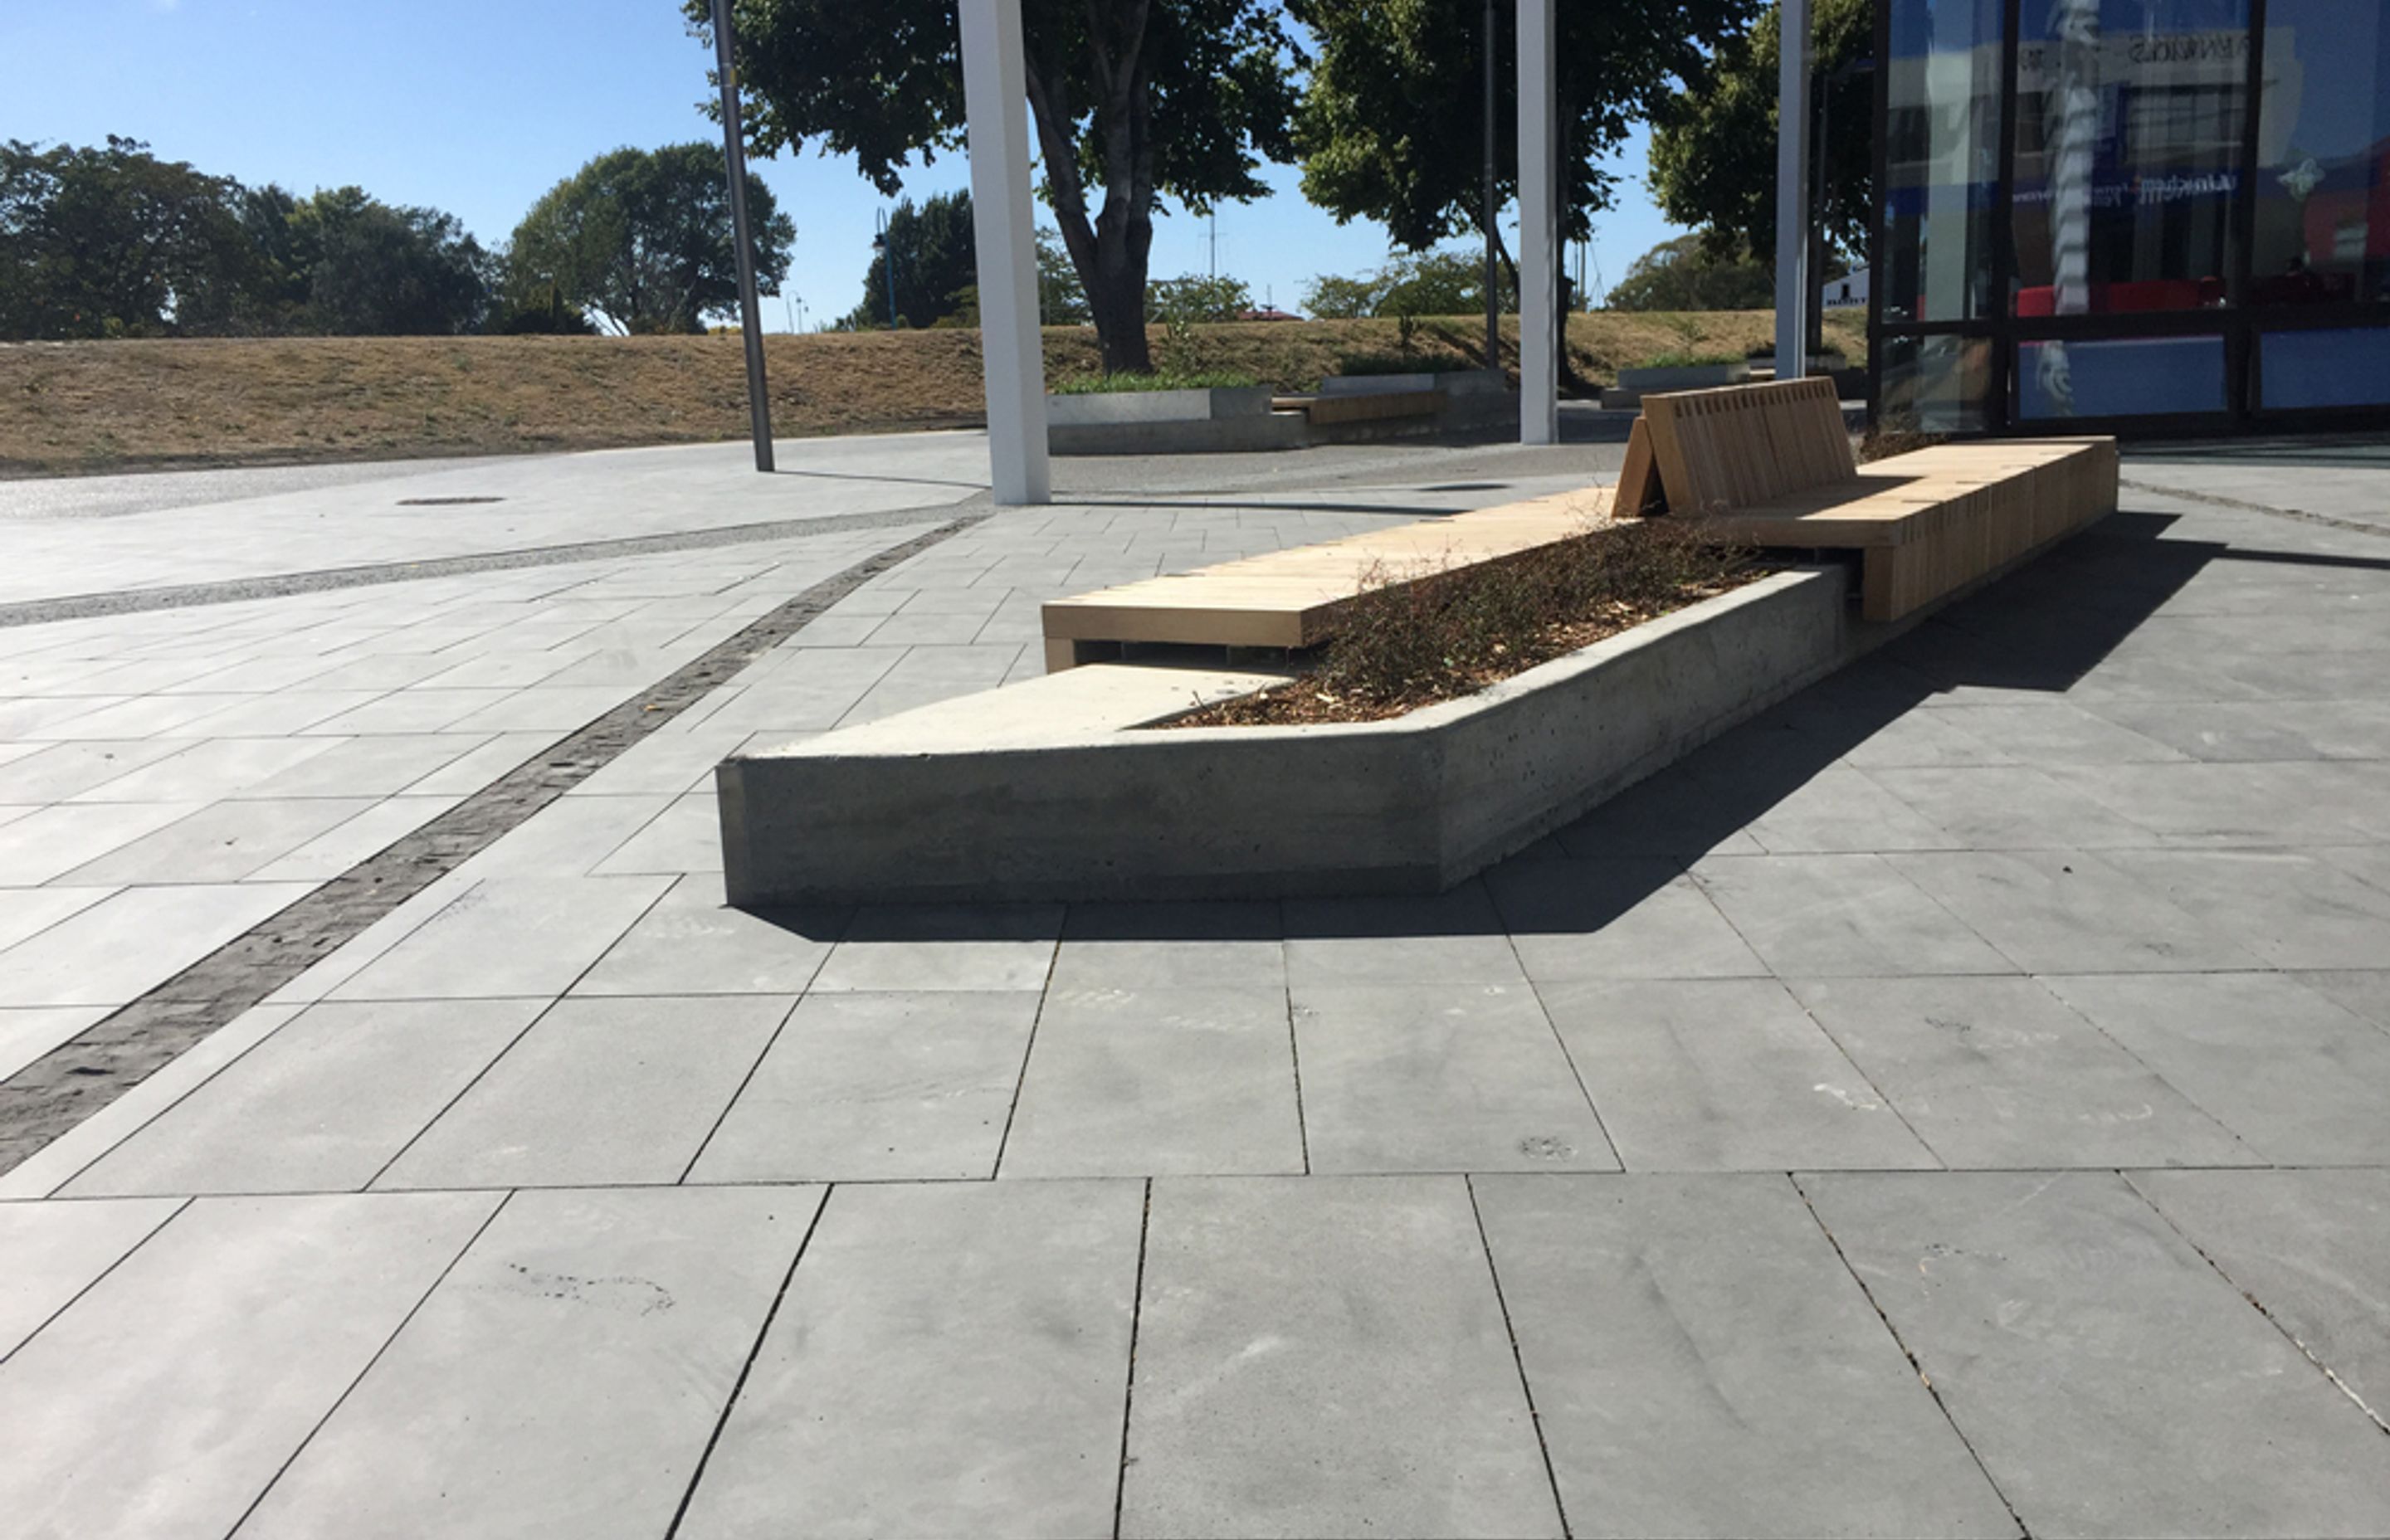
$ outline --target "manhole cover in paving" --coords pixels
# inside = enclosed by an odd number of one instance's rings
[[[504,501],[500,495],[460,495],[455,496],[414,497],[398,499],[397,506],[407,507],[425,507],[489,504]]]

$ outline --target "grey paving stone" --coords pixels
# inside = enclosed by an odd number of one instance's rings
[[[1802,1179],[1817,1212],[2028,1531],[2035,1535],[2371,1535],[2390,1528],[2390,1450],[2380,1431],[2117,1175],[2088,1174],[1831,1174]]]
[[[1774,979],[1583,982],[1537,985],[1537,991],[1625,1166],[1630,1170],[1781,1171],[1798,1168],[1932,1169],[1937,1162],[1866,1077]]]
[[[508,877],[476,883],[333,992],[345,999],[414,999],[555,995],[564,993],[661,895],[670,879],[650,877],[539,879]]]
[[[859,910],[812,984],[815,991],[874,991],[1042,989],[1048,980],[1063,916],[1060,905],[1024,905],[868,907]]]
[[[373,690],[302,690],[282,689],[198,718],[180,730],[191,736],[219,738],[268,738],[302,733],[319,723],[374,701],[384,692]]]
[[[555,744],[561,735],[544,731],[501,734],[405,786],[407,793],[420,795],[447,794],[470,795]]]
[[[257,1193],[361,1190],[523,1032],[546,1004],[533,999],[443,1002],[326,1003],[314,1006],[82,1173],[61,1191],[72,1197],[153,1193]]]
[[[456,869],[481,878],[513,877],[545,879],[603,875],[595,871],[599,863],[671,804],[671,798],[654,795],[559,798],[469,858]]]
[[[249,874],[251,880],[327,881],[374,855],[456,805],[462,798],[452,797],[393,797],[369,803],[365,811]]]
[[[466,718],[497,705],[517,692],[506,688],[470,689],[438,689],[420,686],[392,692],[370,703],[326,719],[310,730],[318,734],[367,736],[435,734],[450,730]],[[505,731],[503,725],[483,730]]]
[[[1739,1176],[1479,1177],[1471,1185],[1572,1534],[1581,1536],[2015,1535],[2016,1524],[1792,1187],[1780,1174]]]
[[[2335,970],[2298,974],[2299,983],[2322,994],[2351,1011],[2390,1031],[2390,970]]]
[[[5,1361],[57,1314],[152,1235],[183,1206],[177,1200],[154,1199],[96,1203],[0,1203],[0,1250],[10,1261],[0,1272],[0,1361]]]
[[[1880,768],[2012,764],[2016,756],[1981,733],[1969,730],[1967,714],[1945,710],[1912,709],[1895,713],[1833,705],[1805,694],[1778,709],[1792,730],[1817,741],[1824,751],[1836,753],[1847,764],[1869,770]]]
[[[1961,977],[1904,980],[1838,980],[1792,982],[1793,993],[1945,1163],[1954,1167],[2026,1168],[2256,1164],[2257,1157],[2191,1100],[2031,979]]]
[[[263,699],[254,694],[193,695],[148,694],[85,711],[14,736],[35,739],[84,740],[173,735],[189,724],[225,709]]]
[[[0,804],[45,804],[68,799],[104,785],[144,766],[192,748],[193,742],[163,738],[45,744],[10,744],[10,757],[0,768]]]
[[[1931,848],[1986,850],[2036,850],[2144,846],[2154,842],[2153,834],[2032,765],[1871,769],[1870,776],[1947,833]]]
[[[1297,984],[1430,982],[1516,983],[1524,979],[1515,954],[1484,883],[1471,881],[1436,897],[1291,900],[1285,903],[1287,978]]]
[[[1092,1176],[1303,1173],[1304,1157],[1286,991],[1277,988],[1051,990],[1039,1017],[1000,1171],[1006,1176]]]
[[[2125,712],[2200,710],[2194,707],[2129,708],[2109,703],[2096,712],[2064,701],[1938,708],[1922,713],[1947,722],[2026,763],[2045,766],[2059,764],[2104,764],[2178,762],[2187,757],[2175,747],[2136,730]]]
[[[491,741],[488,735],[474,734],[380,735],[373,738],[329,740],[320,751],[299,763],[229,794],[245,797],[393,796],[409,790],[416,783]],[[311,746],[323,740],[301,740]]]
[[[110,896],[114,890],[107,888],[46,887],[43,888],[0,888],[0,952],[12,947]]]
[[[97,858],[200,810],[199,802],[48,806],[11,822],[6,842],[0,844],[0,887],[31,887],[53,881]]]
[[[1744,977],[1765,974],[1766,968],[1709,899],[1673,860],[1624,858],[1556,861],[1512,861],[1488,874],[1486,881],[1523,970],[1535,982],[1601,979]]]
[[[752,914],[727,906],[718,877],[700,874],[681,879],[572,988],[574,995],[799,994],[806,988],[847,922],[847,914],[804,912]]]
[[[1075,905],[1069,910],[1052,972],[1052,990],[1280,987],[1285,978],[1283,927],[1279,905],[1272,902],[1249,903],[1151,903]]]
[[[688,1175],[692,1182],[985,1178],[994,1174],[1041,1001],[1034,991],[816,994],[803,1000],[726,1113]]]
[[[1485,1170],[1616,1170],[1616,1159],[1543,1011],[1525,984],[1295,984],[1291,995],[1310,1169],[1324,1173],[1454,1172]]]
[[[340,739],[270,738],[215,738],[194,742],[172,757],[161,759],[77,794],[78,802],[202,802],[243,794],[263,784],[293,776],[302,766],[339,747]],[[344,790],[338,794],[371,794]]]
[[[2310,854],[2288,851],[2139,851],[2111,853],[2102,858],[2198,918],[2229,934],[2268,964],[2283,969],[2363,968],[2390,957],[2390,893]]]
[[[122,846],[70,873],[62,879],[84,886],[239,881],[373,806],[370,799],[303,799],[219,802]]]
[[[2363,767],[2336,763],[2190,764],[2054,767],[2051,773],[2173,843],[2212,846],[2302,846],[2356,842],[2368,837],[2359,816],[2366,789],[2351,782],[2348,773]]]
[[[1145,1187],[1121,1182],[846,1187],[830,1197],[677,1533],[692,1540],[726,1535],[1075,1537],[1112,1534]]]
[[[2257,960],[2219,928],[2197,919],[2096,854],[2078,851],[2028,851],[1895,855],[1887,858],[1896,869],[2029,972],[2202,970],[2253,966]]]
[[[108,1015],[107,1007],[0,1007],[0,1081],[11,1075]]]
[[[2101,713],[2133,730],[2178,748],[2192,758],[2210,762],[2390,757],[2390,706],[2379,701],[2340,700],[2324,702],[2279,700],[2155,707],[2122,702],[2103,704]]]
[[[1713,856],[1701,863],[1695,879],[1750,946],[1780,976],[1882,976],[1924,973],[1985,973],[2013,971],[2015,966],[1879,854]]]
[[[533,686],[517,691],[446,724],[446,730],[462,732],[572,731],[620,705],[627,693],[623,687],[610,685],[572,687]]]
[[[309,884],[251,883],[126,889],[0,955],[0,1000],[22,1006],[119,1006],[147,992],[193,962],[305,894]]]
[[[2081,976],[2048,978],[2048,986],[2269,1161],[2284,1164],[2390,1163],[2390,1035],[2282,974],[2217,974],[2191,976]]]
[[[818,1188],[524,1193],[514,1196],[241,1526],[244,1535],[407,1539],[432,1534],[648,1538],[666,1533],[822,1198]]]
[[[1124,1536],[1558,1535],[1562,1529],[1467,1188],[1458,1176],[1383,1180],[1288,1178],[1163,1181],[1153,1184],[1119,1533]]]
[[[226,1534],[496,1208],[497,1195],[441,1194],[213,1200],[196,1203],[18,1351],[0,1372],[0,1422],[10,1430],[11,1458],[0,1466],[0,1510],[27,1536]]]
[[[2374,1169],[2239,1172],[2135,1172],[2127,1177],[2216,1265],[2311,1358],[2331,1371],[2352,1398],[2380,1421],[2390,1415],[2390,1310],[2384,1307],[2384,1279],[2390,1279],[2390,1171]]]
[[[591,869],[598,874],[722,872],[724,862],[720,818],[714,793],[711,787],[675,799]]]
[[[379,1189],[667,1184],[683,1178],[794,1003],[782,996],[714,996],[565,1000],[558,1003],[375,1181]]]
[[[1767,851],[1780,853],[1819,853],[1950,848],[1952,836],[1868,776],[1847,765],[1828,764],[1790,788],[1767,783],[1764,789],[1749,789],[1757,776],[1738,774],[1723,794],[1737,805],[1749,806],[1756,814],[1747,828]],[[1765,775],[1764,765],[1752,768]]]

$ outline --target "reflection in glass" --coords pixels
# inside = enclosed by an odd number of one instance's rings
[[[1973,319],[1990,313],[1991,217],[1997,202],[2001,30],[1999,0],[1894,0],[1889,12],[1890,55],[1884,87],[1887,106],[1882,257],[1885,268],[1883,314],[1888,321]]]
[[[2390,10],[2378,0],[2268,0],[2251,289],[2253,304],[2283,305],[2355,302],[2390,303]],[[2268,338],[2266,394],[2273,404],[2273,342]],[[2381,401],[2387,387],[2377,383],[2367,401]]]
[[[1925,337],[1886,337],[1882,340],[1883,356],[1880,416],[1888,425],[1921,432],[1969,432],[1984,430],[1988,425],[1990,341],[1986,339],[1939,335]]]
[[[2219,336],[2020,342],[2017,376],[2018,414],[2021,419],[2221,412],[2227,407],[2224,340]]]
[[[2377,327],[2288,331],[2265,334],[2261,345],[2262,407],[2269,410],[2390,404],[2390,328]]]

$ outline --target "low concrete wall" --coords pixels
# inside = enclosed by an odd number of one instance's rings
[[[1261,450],[1300,447],[1307,441],[1301,415],[1272,412],[1273,393],[1266,386],[1048,395],[1048,451],[1058,455],[1155,454]]]
[[[724,764],[717,772],[730,902],[750,907],[804,903],[1137,899],[1438,892],[1534,841],[1855,655],[1844,569],[1787,571],[1522,674],[1476,695],[1381,723],[1279,727],[1139,730],[1191,703],[1261,687],[1269,677],[1112,664],[1079,668]]]

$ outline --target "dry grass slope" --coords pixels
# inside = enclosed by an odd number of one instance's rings
[[[41,475],[178,465],[223,465],[582,449],[735,439],[746,430],[741,353],[734,336],[623,338],[300,339],[0,344],[0,475]],[[790,436],[974,425],[982,415],[979,341],[975,330],[772,336],[767,351],[776,430]],[[1348,353],[1393,352],[1397,340],[1392,320],[1223,325],[1195,328],[1191,366],[1245,371],[1284,390],[1307,389]],[[1711,313],[1682,317],[1611,314],[1572,316],[1569,349],[1580,375],[1607,383],[1619,366],[1675,347],[1741,350],[1768,340],[1767,313]],[[1481,324],[1470,317],[1421,321],[1415,341],[1418,351],[1477,360]],[[1091,331],[1053,327],[1045,338],[1049,379],[1094,372],[1099,361]],[[1834,338],[1857,357],[1864,340],[1836,326]]]

